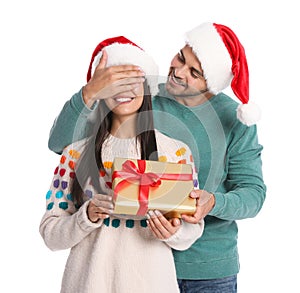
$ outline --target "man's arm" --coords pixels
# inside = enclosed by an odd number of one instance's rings
[[[228,155],[226,156],[227,176],[225,184],[226,184],[226,192],[222,192],[221,190],[214,192],[215,200],[215,205],[209,214],[216,217],[226,220],[237,220],[255,217],[261,209],[265,200],[266,192],[266,187],[263,179],[261,153],[263,148],[258,142],[256,126],[246,127],[238,127],[235,137],[230,145],[228,149]]]
[[[73,95],[71,99],[66,102],[59,115],[55,120],[50,132],[48,143],[49,149],[56,153],[61,154],[64,148],[68,145],[75,141],[79,140],[88,136],[90,132],[91,124],[88,118],[91,114],[94,111],[86,106],[83,100],[82,93],[82,89],[79,92]]]
[[[196,213],[192,216],[183,215],[182,218],[189,223],[196,223],[207,215],[211,215],[224,220],[236,220],[255,217],[262,207],[265,200],[266,192],[266,187],[263,180],[261,154],[262,146],[258,144],[256,126],[252,126],[243,131],[239,128],[240,135],[236,135],[234,140],[228,150],[228,154],[226,158],[226,167],[228,170],[226,180],[226,191],[217,191],[212,193],[204,190],[196,190],[192,192],[190,196],[197,199],[197,208]]]
[[[59,115],[54,122],[50,134],[48,145],[49,149],[60,154],[67,145],[86,137],[91,133],[92,125],[92,120],[91,118],[96,101],[114,96],[126,92],[133,91],[140,86],[140,84],[144,82],[144,73],[138,66],[132,65],[123,65],[106,67],[107,61],[107,55],[104,49],[103,54],[99,63],[93,75],[86,85],[68,101],[65,104]]]

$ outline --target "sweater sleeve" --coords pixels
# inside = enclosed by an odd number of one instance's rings
[[[226,220],[236,220],[254,217],[260,210],[264,202],[266,193],[266,187],[263,180],[261,155],[262,147],[258,142],[256,126],[247,127],[243,126],[239,123],[233,131],[232,140],[229,144],[225,167],[226,165],[225,191],[212,191],[215,196],[215,206],[209,214],[210,215]]]
[[[189,248],[196,240],[202,236],[204,229],[204,220],[202,220],[197,224],[193,224],[182,221],[179,229],[177,232],[167,239],[162,240],[167,244],[167,245],[176,250],[185,250]]]
[[[73,168],[76,163],[76,157],[78,157],[78,153],[74,150],[68,147],[64,151],[61,157],[59,166],[57,167],[49,190],[46,196],[46,211],[41,221],[39,229],[41,235],[46,245],[52,250],[60,250],[70,248],[77,244],[90,233],[102,225],[102,219],[96,223],[94,223],[89,220],[87,214],[87,208],[89,201],[86,201],[78,210],[75,206],[70,191],[74,176]]]
[[[89,118],[93,112],[93,110],[87,107],[83,101],[82,94],[82,88],[78,93],[74,94],[71,99],[66,102],[59,115],[55,120],[51,129],[48,141],[48,145],[49,149],[56,153],[61,154],[64,148],[72,143],[72,142],[80,140],[87,137],[90,132],[91,122]]]

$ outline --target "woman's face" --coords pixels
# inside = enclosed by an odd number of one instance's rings
[[[123,93],[115,96],[111,98],[105,99],[105,102],[108,108],[113,112],[114,116],[118,117],[119,118],[132,116],[136,114],[141,106],[143,102],[143,98],[144,92],[143,84],[141,83],[139,87],[135,88],[135,90],[133,91]]]

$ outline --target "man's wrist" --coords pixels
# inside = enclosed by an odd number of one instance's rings
[[[95,102],[93,98],[92,99],[93,95],[89,92],[91,92],[89,88],[89,84],[87,84],[83,87],[82,92],[82,96],[83,100],[87,107],[91,108],[93,106],[94,102]]]
[[[214,208],[216,199],[214,194],[213,193],[209,193],[211,194],[210,200],[211,206],[211,210],[210,211]]]

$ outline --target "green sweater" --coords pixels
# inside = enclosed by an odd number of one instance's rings
[[[265,199],[266,188],[263,181],[261,155],[262,147],[258,142],[256,126],[247,127],[238,121],[236,117],[237,103],[229,97],[222,93],[218,94],[202,105],[194,107],[187,107],[178,103],[164,91],[163,85],[161,85],[159,95],[153,98],[153,103],[155,127],[165,134],[189,144],[192,151],[199,176],[199,187],[215,194],[215,206],[205,220],[205,227],[203,235],[192,247],[185,251],[173,251],[178,279],[206,279],[219,278],[237,274],[239,270],[239,261],[237,245],[238,230],[236,220],[254,217],[260,210]],[[66,104],[52,127],[49,140],[49,149],[61,154],[63,148],[72,142],[87,136],[92,122],[92,111],[85,107],[82,99],[81,90],[65,103]]]

